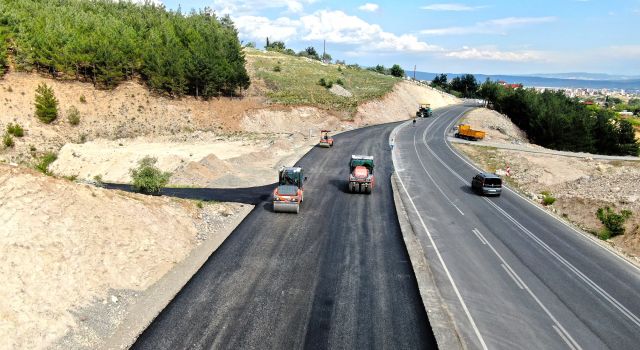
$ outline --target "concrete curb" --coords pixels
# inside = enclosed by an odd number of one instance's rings
[[[100,348],[105,349],[129,349],[144,331],[175,297],[209,258],[254,208],[254,206],[245,204],[233,221],[228,224],[222,232],[212,236],[194,249],[184,260],[179,263],[157,282],[139,295],[139,303],[134,304],[128,311],[125,317],[114,333],[109,336]]]
[[[391,175],[391,181],[395,206],[402,234],[418,284],[420,295],[439,349],[465,349],[464,345],[457,332],[451,315],[448,310],[444,301],[436,285],[435,280],[424,251],[414,231],[407,212],[399,188],[397,181],[397,174]]]

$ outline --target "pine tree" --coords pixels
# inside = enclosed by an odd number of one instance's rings
[[[44,84],[40,84],[36,90],[35,103],[36,113],[36,117],[41,121],[48,124],[52,122],[57,118],[58,114],[58,101],[55,96],[52,88],[43,83]]]

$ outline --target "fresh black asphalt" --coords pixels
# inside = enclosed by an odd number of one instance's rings
[[[258,204],[255,208],[133,345],[133,349],[324,349],[328,348],[365,349],[381,348],[394,349],[437,348],[421,301],[416,282],[402,238],[394,207],[390,179],[392,164],[387,139],[394,125],[380,125],[344,133],[335,137],[336,146],[330,149],[315,148],[302,158],[299,165],[304,167],[308,181],[305,185],[305,198],[300,214],[273,213],[268,197],[271,186],[240,190],[172,189],[170,194],[187,198],[229,200]],[[346,193],[350,154],[366,154],[375,156],[377,185],[371,195]]]

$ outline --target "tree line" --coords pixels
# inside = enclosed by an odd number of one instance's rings
[[[6,66],[8,52],[12,53],[16,68],[20,70],[42,72],[57,78],[70,78],[93,82],[95,86],[110,88],[125,80],[140,76],[151,89],[177,96],[186,94],[205,97],[234,94],[250,85],[250,80],[245,68],[245,60],[235,27],[228,16],[219,18],[210,10],[193,11],[185,15],[180,10],[172,11],[150,3],[138,4],[129,1],[93,0],[3,0],[0,9],[0,65]]]
[[[534,143],[551,149],[612,155],[639,155],[640,146],[635,138],[635,132],[632,124],[627,120],[618,118],[614,111],[603,108],[590,109],[577,99],[567,97],[562,91],[548,91],[538,92],[534,89],[516,88],[510,88],[493,81],[488,80],[478,88],[478,96],[487,100],[490,106],[499,112],[505,114],[519,127],[525,132],[530,140]]]
[[[449,81],[446,74],[439,74],[432,80],[431,86],[451,93],[459,97],[472,98],[481,98],[487,101],[490,107],[507,116],[526,133],[531,142],[551,149],[612,155],[629,155],[638,156],[640,148],[633,126],[628,120],[618,118],[614,108],[589,107],[576,98],[570,98],[560,91],[547,91],[539,92],[534,89],[527,89],[520,86],[506,86],[488,79],[480,85],[472,74],[461,75]],[[632,100],[629,105],[637,103]]]

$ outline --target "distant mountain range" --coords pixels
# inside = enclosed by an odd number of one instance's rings
[[[494,81],[503,81],[513,84],[521,84],[527,87],[571,88],[609,89],[614,90],[623,89],[629,91],[640,91],[640,77],[636,76],[620,76],[603,74],[585,73],[562,73],[558,74],[513,75],[495,75],[473,74],[479,82],[483,82],[488,78]],[[420,72],[416,72],[416,78],[420,80],[431,80],[440,73]],[[445,73],[450,80],[457,76],[463,75],[463,73]],[[413,72],[406,71],[407,76],[413,77]]]

